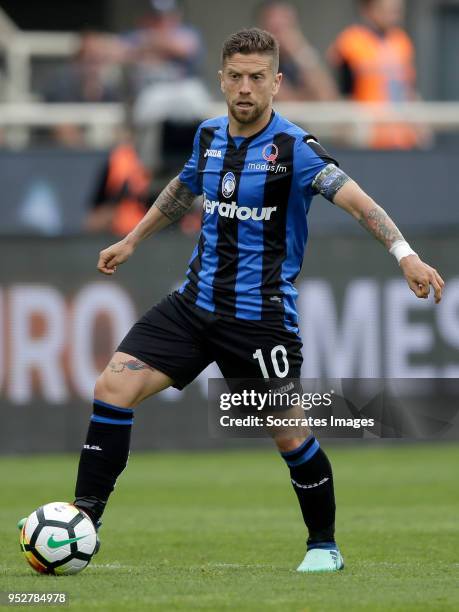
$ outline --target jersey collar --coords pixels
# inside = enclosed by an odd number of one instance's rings
[[[241,141],[247,144],[251,142],[259,136],[268,129],[268,128],[272,123],[276,115],[276,111],[272,110],[270,118],[267,124],[261,129],[259,131],[248,137],[242,137],[245,139]],[[228,140],[232,140],[234,144],[234,140],[229,131],[229,122],[228,120],[227,129],[227,136]],[[239,137],[234,137],[237,138],[241,138]]]

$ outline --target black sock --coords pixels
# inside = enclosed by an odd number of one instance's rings
[[[75,492],[75,505],[87,512],[95,523],[100,519],[109,496],[113,490],[117,479],[126,466],[129,454],[130,438],[133,420],[133,410],[114,406],[98,400],[94,400],[94,412],[91,418],[86,440],[81,453]]]
[[[308,529],[309,535],[307,542],[308,548],[330,547],[334,542],[335,514],[335,504],[332,469],[329,461],[326,455],[320,447],[318,442],[311,434],[296,450],[282,453],[281,454],[289,467],[293,487],[298,497],[304,521]]]

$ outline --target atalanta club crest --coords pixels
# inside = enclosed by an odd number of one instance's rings
[[[277,158],[279,154],[278,146],[273,143],[270,144],[266,145],[263,149],[262,154],[263,158],[268,162],[273,164],[276,163]]]
[[[236,186],[236,180],[235,176],[233,172],[227,172],[224,176],[222,180],[222,193],[225,198],[230,198],[233,194],[235,190]]]

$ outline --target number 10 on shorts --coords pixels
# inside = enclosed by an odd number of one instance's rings
[[[287,358],[287,352],[285,346],[281,345],[276,345],[271,351],[271,360],[275,374],[280,378],[286,377],[289,371],[289,364]],[[263,377],[268,379],[269,375],[261,347],[254,352],[253,357],[254,359],[258,360]],[[279,363],[279,359],[281,360],[281,364]]]

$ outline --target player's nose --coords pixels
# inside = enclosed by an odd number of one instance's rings
[[[250,80],[248,76],[244,76],[241,80],[239,92],[240,94],[244,94],[246,95],[251,93],[251,91]]]

